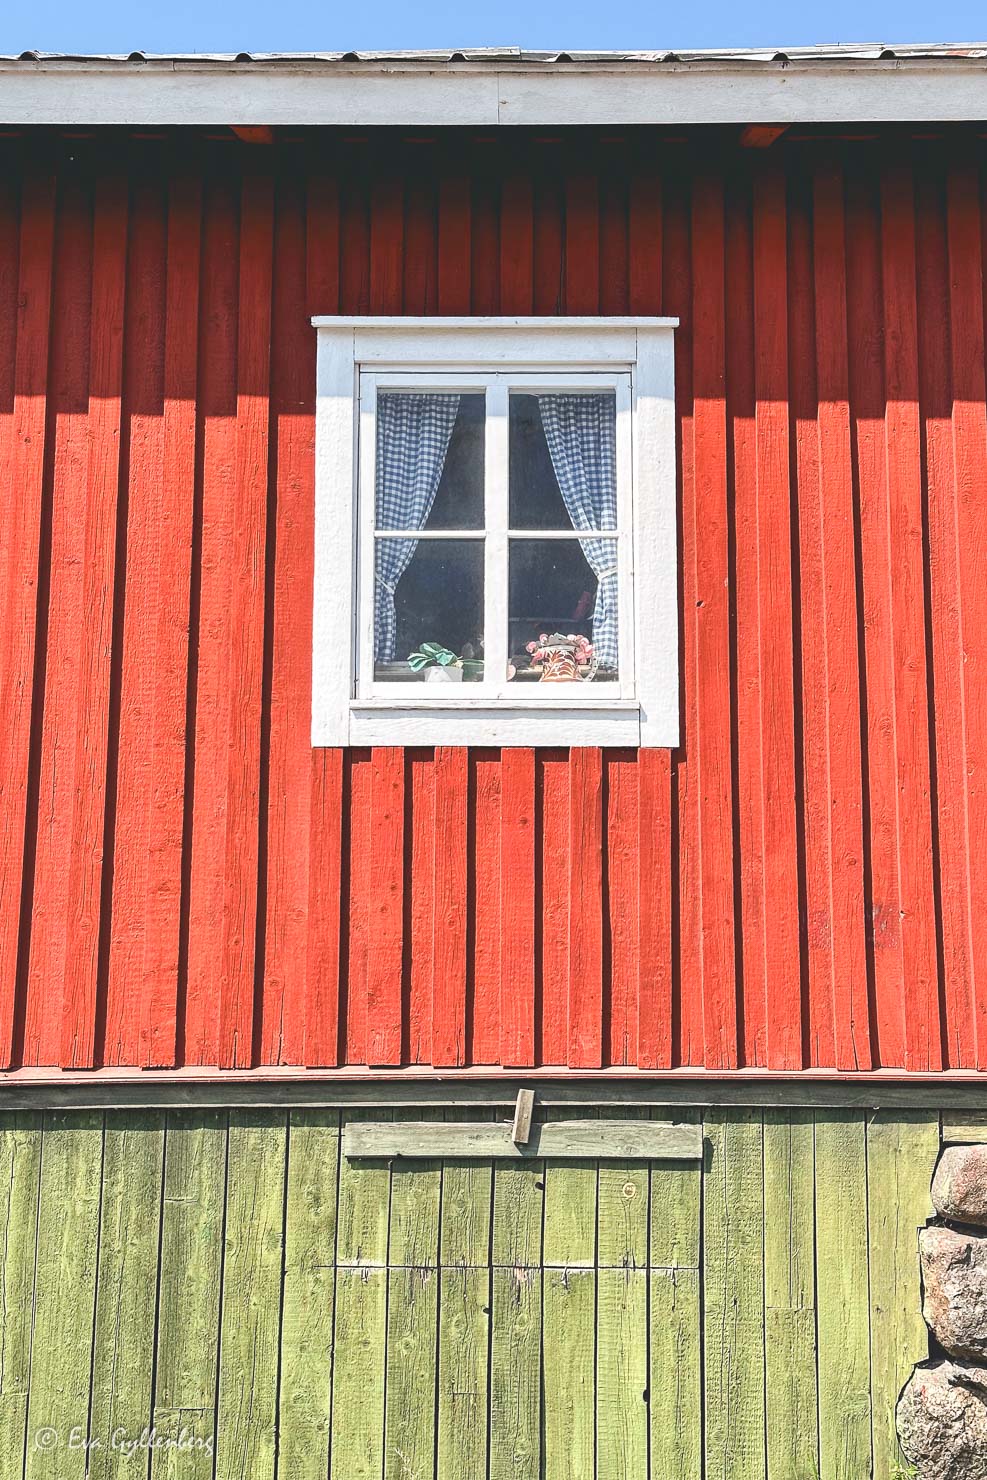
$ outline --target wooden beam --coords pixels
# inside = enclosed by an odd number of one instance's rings
[[[987,1142],[987,1110],[969,1111],[964,1116],[954,1115],[943,1116],[942,1135],[943,1145],[954,1144]]]
[[[274,130],[269,126],[241,126],[231,125],[231,132],[242,142],[253,145],[270,145],[274,143]]]
[[[776,142],[789,128],[789,124],[748,124],[742,129],[739,140],[740,147],[760,149],[768,148]]]
[[[533,1090],[521,1089],[518,1093],[512,1129],[512,1141],[518,1145],[524,1145],[530,1140],[535,1096]]]
[[[551,1157],[558,1160],[571,1158],[701,1160],[703,1151],[700,1125],[638,1120],[567,1120],[533,1126],[530,1140],[521,1146],[514,1142],[510,1123],[358,1121],[343,1125],[342,1150],[347,1158],[414,1159],[442,1157],[513,1159]]]

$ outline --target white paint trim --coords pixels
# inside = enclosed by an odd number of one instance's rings
[[[743,123],[840,123],[984,121],[987,65],[983,56],[944,57],[746,59],[711,56],[691,61],[649,60],[574,62],[460,63],[389,60],[353,65],[286,58],[245,62],[187,59],[128,62],[95,59],[15,60],[0,65],[0,122],[6,125],[152,125],[515,126]]]
[[[316,436],[316,542],[312,733],[313,745],[387,744],[568,745],[576,744],[674,746],[679,736],[677,573],[672,319],[452,319],[371,321],[319,316]],[[371,538],[357,539],[358,487],[373,488],[373,403],[365,398],[390,379],[408,385],[408,367],[422,362],[425,344],[430,353],[421,382],[423,389],[468,363],[479,368],[473,380],[505,392],[508,384],[536,387],[537,368],[573,365],[573,380],[615,386],[618,398],[618,544],[621,642],[619,683],[586,686],[577,702],[571,692],[520,696],[515,686],[472,685],[461,695],[430,696],[417,685],[357,683],[357,652],[361,674],[368,671],[372,618],[356,611],[355,568],[358,542],[365,555],[361,589],[367,590]],[[506,537],[506,508],[489,524]],[[370,350],[371,374],[360,356]]]

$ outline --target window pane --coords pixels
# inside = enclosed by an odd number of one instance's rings
[[[376,472],[376,527],[382,529],[475,529],[483,526],[485,398],[482,392],[465,394],[382,392],[377,399]]]
[[[599,680],[617,677],[617,540],[597,537],[584,540],[515,540],[511,542],[509,592],[509,654],[517,681],[534,681],[549,677],[594,677]],[[561,637],[561,643],[552,643],[552,637]]]
[[[423,540],[377,539],[375,551],[375,676],[376,680],[446,682],[475,681],[482,677],[483,581],[484,542],[480,540]],[[437,661],[442,656],[425,648],[426,643],[452,653],[462,664]],[[427,661],[410,666],[409,655],[420,652]]]
[[[514,529],[616,529],[616,401],[614,393],[514,394],[510,397],[510,522]]]

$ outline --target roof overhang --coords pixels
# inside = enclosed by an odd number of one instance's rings
[[[414,126],[480,126],[653,125],[775,123],[987,122],[987,47],[874,47],[736,53],[530,54],[511,50],[459,53],[190,56],[71,57],[30,54],[0,59],[0,125]]]

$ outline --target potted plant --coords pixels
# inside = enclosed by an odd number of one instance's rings
[[[431,642],[426,642],[408,657],[408,665],[414,673],[423,673],[424,682],[461,682],[463,678],[464,660],[442,644]]]
[[[557,632],[540,634],[537,642],[529,642],[525,648],[531,656],[532,667],[541,670],[540,682],[565,682],[580,681],[591,672],[593,664],[593,647],[586,636],[581,634],[562,634]]]

